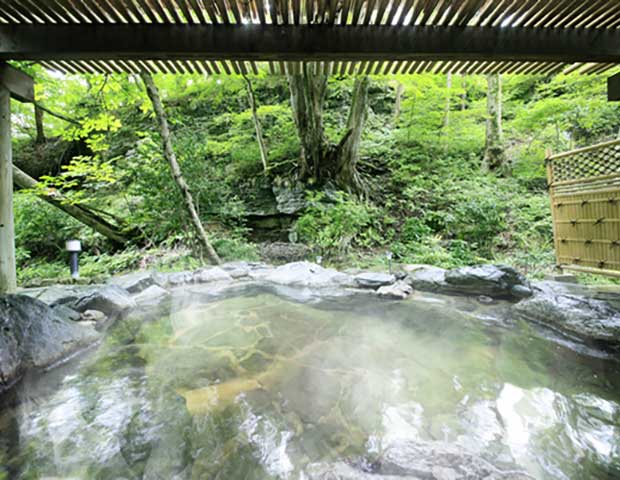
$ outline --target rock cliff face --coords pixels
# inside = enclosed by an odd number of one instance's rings
[[[26,370],[33,368],[43,368],[53,364],[100,339],[102,335],[90,324],[76,323],[63,314],[64,310],[52,308],[40,301],[26,296],[16,295],[0,296],[0,389],[8,386],[18,379]]]
[[[289,240],[290,229],[294,221],[306,206],[305,189],[299,185],[286,186],[273,185],[269,184],[257,185],[255,189],[243,196],[247,210],[247,223],[250,228],[254,241],[285,242]]]

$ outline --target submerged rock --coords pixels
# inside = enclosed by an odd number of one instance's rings
[[[433,441],[399,440],[382,452],[381,459],[374,462],[364,462],[359,466],[342,462],[314,464],[309,466],[308,471],[310,480],[356,480],[360,479],[371,480],[464,480],[473,479],[500,480],[523,480],[533,478],[513,463],[508,463],[474,453],[460,446],[447,442]]]
[[[181,397],[170,391],[164,390],[152,400],[150,413],[144,421],[140,422],[141,438],[147,440],[149,454],[146,460],[143,476],[144,480],[183,480],[191,478],[191,446],[192,420],[184,401]]]
[[[105,314],[103,312],[96,310],[87,310],[81,314],[81,317],[82,321],[91,322],[96,322],[94,323],[102,322],[107,318]]]
[[[61,312],[53,309],[41,301],[21,295],[0,296],[0,387],[9,385],[28,369],[47,367],[100,339],[100,334],[91,326],[83,325],[62,316]]]
[[[116,285],[108,285],[78,300],[75,305],[75,310],[82,312],[89,310],[98,310],[109,316],[115,315],[136,306],[135,302],[126,290]]]
[[[512,312],[523,319],[537,322],[543,324],[570,336],[575,336],[584,340],[591,340],[620,346],[620,312],[604,301],[566,293],[541,285],[535,295],[512,306]]]
[[[393,284],[396,280],[395,276],[391,274],[370,272],[365,272],[357,275],[354,278],[356,285],[363,288],[371,288],[375,289],[384,286],[388,285]]]
[[[451,293],[477,296],[482,295],[494,298],[519,299],[526,298],[532,295],[532,289],[526,278],[511,267],[500,265],[481,265],[483,266],[465,267],[449,270],[432,267],[416,270],[409,274],[408,281],[415,289],[443,293]]]
[[[393,299],[397,299],[401,300],[405,299],[413,292],[413,288],[407,283],[403,281],[399,281],[391,285],[384,286],[378,289],[377,293],[380,296]]]
[[[494,299],[491,297],[485,295],[481,295],[477,297],[477,301],[482,304],[489,305],[494,303]]]
[[[323,268],[320,265],[308,262],[296,262],[287,264],[267,272],[262,278],[267,281],[278,284],[313,287],[330,287],[347,286],[353,284],[350,276],[332,269]]]

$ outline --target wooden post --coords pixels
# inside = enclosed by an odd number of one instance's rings
[[[16,282],[15,239],[14,230],[12,160],[11,129],[10,101],[11,97],[9,90],[0,84],[0,294],[14,293],[17,287]]]
[[[547,176],[547,180],[550,203],[552,218],[553,239],[556,259],[556,268],[561,270],[560,255],[560,243],[557,232],[557,219],[555,201],[554,189],[553,185],[554,181],[552,159],[553,155],[551,149],[547,148],[545,152],[545,164]]]

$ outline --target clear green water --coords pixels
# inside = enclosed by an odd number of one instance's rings
[[[27,379],[9,396],[0,414],[0,478],[95,479],[269,479],[422,478],[620,478],[620,368],[614,359],[581,354],[522,323],[496,320],[502,306],[483,307],[470,300],[422,296],[406,302],[384,302],[365,295],[300,304],[257,289],[229,298],[209,299],[198,291],[179,293],[167,308],[150,319],[129,318],[117,325],[100,348],[43,376]],[[465,462],[488,465],[489,476],[467,475]]]

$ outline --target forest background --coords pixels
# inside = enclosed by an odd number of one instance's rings
[[[200,222],[221,260],[269,260],[270,245],[293,244],[309,259],[322,256],[326,264],[385,268],[386,252],[393,252],[395,262],[429,264],[446,267],[492,262],[510,264],[536,278],[554,267],[551,219],[544,164],[546,151],[560,152],[620,136],[620,106],[606,100],[606,76],[473,76],[424,74],[411,76],[333,77],[326,78],[273,76],[262,73],[251,76],[162,75],[154,78],[170,131],[170,143]],[[37,182],[22,183],[15,196],[18,279],[22,286],[69,280],[64,242],[73,237],[83,241],[82,275],[87,281],[138,268],[169,270],[194,268],[210,260],[199,233],[193,227],[186,197],[171,174],[169,153],[162,146],[161,118],[145,88],[145,79],[134,75],[67,76],[22,64],[37,80],[37,106],[14,103],[14,160],[17,167]],[[97,232],[64,211],[77,209],[111,226],[119,238]],[[318,118],[309,98],[320,99]]]

